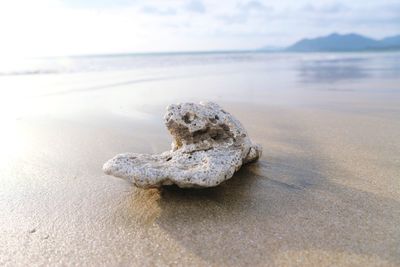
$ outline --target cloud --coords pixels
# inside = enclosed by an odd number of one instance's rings
[[[268,8],[262,3],[258,1],[253,1],[255,0],[248,2],[239,4],[238,7],[243,10],[249,11],[254,10],[258,11],[261,10],[266,10],[270,9]]]
[[[356,32],[377,37],[388,34],[388,31],[395,33],[394,28],[400,24],[400,2],[396,3],[393,1],[371,2],[367,4],[358,1],[343,3],[338,1],[324,4],[312,4],[308,3],[298,10],[292,10],[291,15],[293,17],[300,17],[302,14],[309,22],[308,28],[316,33],[322,30],[329,31],[329,30],[341,32]],[[381,29],[383,25],[387,26],[385,30]],[[400,32],[397,29],[397,34]]]
[[[198,0],[193,0],[191,1],[185,5],[185,9],[188,11],[198,13],[204,13],[206,12],[206,8],[203,3],[202,1]]]
[[[136,5],[136,1],[128,0],[62,0],[63,4],[66,6],[74,8],[96,9],[101,9],[118,8]]]
[[[309,3],[303,6],[302,9],[302,10],[306,12],[321,13],[335,14],[341,12],[348,10],[348,8],[345,4],[338,2],[333,2],[335,3],[321,4],[315,4]]]
[[[335,32],[343,33],[356,32],[380,39],[385,36],[399,34],[400,14],[400,2],[396,0],[354,0],[350,1],[340,0],[326,0],[322,1],[302,0],[295,1],[289,0],[270,1],[264,0],[186,0],[88,0],[84,1],[72,0],[14,0],[12,1],[0,1],[0,31],[2,39],[0,43],[0,53],[9,54],[13,52],[17,54],[38,55],[84,54],[192,50],[251,49],[268,45],[285,46],[305,37],[314,37]]]
[[[261,1],[254,1],[244,2],[238,3],[233,13],[229,14],[222,14],[216,17],[223,21],[227,24],[244,23],[251,19],[258,19],[260,18],[264,20],[273,12],[273,8],[262,3]]]
[[[176,9],[170,7],[166,8],[163,9],[152,6],[149,6],[147,5],[141,8],[142,12],[147,14],[151,14],[165,16],[175,15],[177,13]]]

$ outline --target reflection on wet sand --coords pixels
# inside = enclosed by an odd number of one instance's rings
[[[388,248],[394,246],[393,239],[384,239],[380,230],[385,229],[395,236],[400,234],[392,219],[399,215],[400,203],[387,198],[378,198],[372,194],[332,184],[325,184],[323,189],[317,186],[312,190],[305,187],[279,182],[279,177],[274,177],[274,173],[268,174],[275,179],[257,175],[248,170],[249,166],[240,171],[233,179],[221,187],[204,191],[197,191],[176,189],[164,189],[160,203],[162,211],[156,223],[169,233],[170,237],[211,265],[251,265],[274,264],[279,254],[299,251],[292,260],[304,259],[310,251],[321,251],[310,263],[315,264],[322,261],[328,255],[335,257],[338,252],[346,255],[356,255],[366,263],[370,257],[382,263],[399,263],[395,248],[388,251],[382,251],[382,246]],[[376,206],[397,211],[397,214],[384,214]],[[359,232],[360,228],[369,231],[369,238],[362,237]],[[371,239],[380,241],[373,243],[358,245]],[[358,207],[354,213],[347,201]],[[371,219],[370,213],[374,213],[379,217]],[[358,221],[360,217],[370,221]],[[339,262],[346,262],[343,258]],[[297,179],[298,174],[294,174]]]
[[[367,69],[365,69],[364,64],[367,59],[359,58],[354,58],[352,59],[314,60],[305,61],[301,62],[298,68],[299,73],[300,81],[304,83],[334,83],[341,82],[347,80],[351,80],[364,79],[369,78],[370,74]]]
[[[51,265],[163,266],[167,265],[232,266],[287,266],[294,265],[331,266],[400,265],[400,203],[399,162],[400,104],[398,53],[381,55],[330,54],[316,55],[256,54],[253,61],[243,57],[239,60],[186,68],[173,67],[162,73],[172,78],[158,81],[159,69],[149,71],[143,76],[134,71],[119,73],[96,73],[0,77],[0,120],[3,126],[0,172],[0,233],[0,265]],[[259,162],[245,166],[230,180],[217,187],[203,190],[185,190],[175,187],[147,190],[138,189],[123,180],[107,176],[101,171],[103,163],[116,154],[131,151],[141,153],[158,153],[169,149],[171,141],[161,120],[166,104],[201,100],[215,100],[233,114],[243,123],[253,140],[263,146],[265,152]]]
[[[186,249],[211,265],[261,265],[286,264],[300,261],[307,265],[329,264],[333,259],[339,265],[368,264],[372,261],[376,264],[399,264],[398,241],[400,230],[396,224],[396,218],[400,218],[400,201],[335,182],[335,177],[339,176],[347,180],[359,179],[351,173],[332,164],[322,152],[324,149],[317,144],[315,139],[308,139],[301,127],[297,128],[292,123],[280,121],[273,124],[268,123],[269,128],[259,131],[264,132],[263,145],[268,148],[260,162],[245,166],[230,180],[217,187],[203,190],[189,189],[181,189],[175,186],[165,187],[160,190],[161,196],[156,201],[159,206],[159,214],[154,223],[165,231],[169,237]],[[328,139],[325,146],[336,146]],[[269,131],[281,133],[278,135],[265,133]],[[293,136],[291,132],[297,132],[298,136]],[[141,198],[134,201],[142,202]],[[283,144],[278,146],[271,144]]]
[[[362,54],[339,57],[335,57],[329,58],[329,56],[323,59],[319,58],[313,59],[314,58],[300,60],[295,64],[299,79],[300,82],[305,83],[317,84],[322,83],[338,83],[346,81],[358,81],[376,78],[385,79],[392,79],[398,77],[400,74],[400,65],[398,55],[380,55],[366,56]]]

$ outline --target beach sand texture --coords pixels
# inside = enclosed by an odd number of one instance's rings
[[[96,73],[31,75],[17,77],[1,76],[0,190],[0,265],[17,266],[59,265],[110,266],[114,265],[272,266],[400,266],[400,76],[360,75],[368,61],[363,61],[361,68],[341,72],[331,81],[323,69],[304,70],[307,66],[297,66],[271,73],[266,72],[262,64],[249,64],[243,72],[245,63],[199,66],[147,72],[127,71]],[[169,149],[171,141],[162,121],[165,106],[171,103],[202,100],[216,101],[241,121],[254,141],[264,146],[263,155],[258,162],[244,166],[228,181],[215,188],[193,190],[170,187],[148,190],[138,189],[123,180],[102,174],[102,165],[108,159],[120,152],[158,153]],[[335,68],[330,67],[329,73],[335,73]]]

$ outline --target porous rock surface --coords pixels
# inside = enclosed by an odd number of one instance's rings
[[[252,143],[246,131],[239,121],[216,104],[211,102],[201,104],[187,103],[168,106],[166,114],[164,118],[165,124],[173,138],[172,149],[163,153],[154,155],[131,153],[119,154],[104,164],[103,169],[105,173],[111,175],[129,180],[136,186],[144,188],[156,187],[175,184],[182,188],[191,187],[213,187],[230,178],[243,164],[257,160],[261,155],[262,149],[259,145]]]

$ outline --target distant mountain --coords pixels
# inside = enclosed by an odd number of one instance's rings
[[[396,35],[396,36],[387,37],[381,40],[380,42],[386,46],[390,47],[391,46],[400,46],[400,35]]]
[[[377,50],[400,49],[400,35],[396,36],[388,37],[381,40],[377,40],[357,34],[352,33],[350,34],[340,34],[334,33],[327,36],[310,39],[303,39],[290,46],[285,49],[286,51],[307,52],[339,51],[354,51]]]

